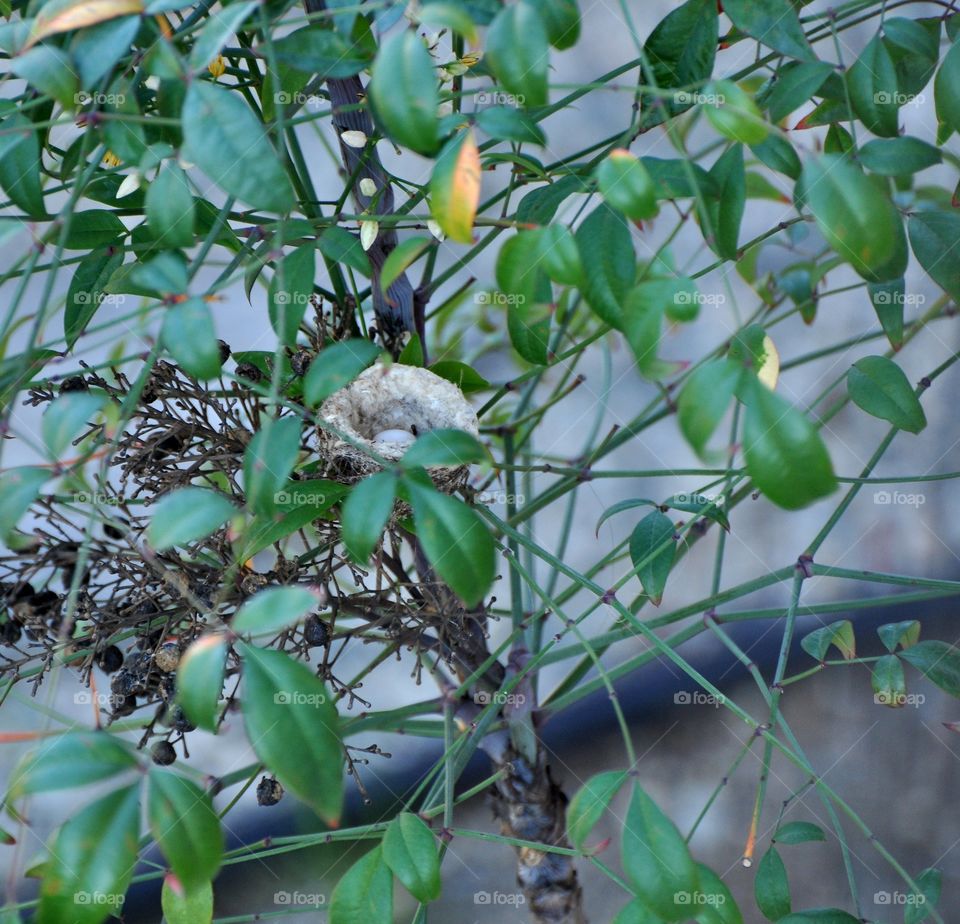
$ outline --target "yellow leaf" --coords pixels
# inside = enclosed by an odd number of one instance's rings
[[[761,383],[771,390],[775,389],[778,380],[780,368],[780,359],[778,351],[772,339],[767,334],[762,342],[765,353],[763,364],[757,371],[757,376]]]
[[[58,8],[48,14],[43,10],[37,15],[33,28],[24,48],[28,48],[40,40],[49,36],[95,25],[122,16],[142,13],[144,8],[143,0],[84,0],[70,6]]]
[[[457,138],[453,139],[439,155],[430,181],[430,207],[433,218],[450,239],[463,243],[471,243],[473,224],[479,201],[481,185],[481,167],[479,153],[472,129],[467,129]]]

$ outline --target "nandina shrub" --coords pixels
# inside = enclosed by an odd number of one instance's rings
[[[540,922],[582,921],[589,912],[577,874],[589,862],[623,895],[618,922],[857,922],[864,912],[851,865],[851,833],[901,877],[907,921],[939,920],[940,872],[897,859],[873,836],[852,795],[837,792],[810,763],[780,708],[784,688],[828,666],[867,665],[877,706],[905,706],[919,673],[952,695],[960,694],[960,654],[909,619],[881,627],[882,654],[858,655],[855,622],[832,617],[844,596],[804,598],[813,577],[889,586],[872,604],[955,596],[960,583],[824,558],[824,545],[862,490],[891,505],[957,473],[874,474],[893,443],[924,443],[926,393],[958,358],[949,350],[911,383],[903,357],[934,352],[960,293],[953,132],[960,129],[960,16],[944,3],[913,10],[857,0],[826,9],[778,0],[686,0],[655,24],[618,11],[633,50],[621,60],[595,60],[590,83],[564,84],[553,65],[585,54],[597,14],[573,0],[439,0],[412,4],[161,0],[16,1],[5,6],[0,142],[3,424],[0,703],[32,694],[36,725],[3,735],[25,750],[8,783],[2,832],[12,886],[3,920],[94,924],[119,913],[131,880],[163,880],[162,910],[170,924],[211,922],[220,867],[263,860],[278,849],[266,841],[225,851],[223,829],[249,787],[262,807],[293,797],[314,813],[329,843],[370,841],[322,903],[332,923],[392,921],[395,881],[424,908],[439,897],[452,838],[487,838],[489,850],[516,849],[519,885],[491,882],[474,902],[506,904]],[[755,869],[755,908],[743,906],[690,844],[713,799],[684,834],[651,797],[613,683],[658,657],[667,658],[695,691],[744,728],[760,765],[742,860]],[[826,839],[823,827],[796,819],[760,826],[771,766],[798,767],[820,801],[832,844],[817,848],[848,867],[851,909],[815,909],[790,887],[778,845]],[[604,687],[624,737],[601,774],[575,785],[549,770],[541,723]],[[403,729],[407,742],[440,738],[444,750],[396,811],[372,821],[343,816],[344,793],[389,758],[375,738]],[[711,684],[677,648],[698,633],[712,634],[749,667],[764,703],[752,712]],[[743,581],[727,578],[750,503],[791,539],[792,557]],[[781,654],[769,673],[750,663],[729,628],[772,612],[735,606],[754,591],[781,585],[789,594],[776,614]],[[78,788],[38,864],[39,897],[26,885],[32,802]],[[256,760],[217,778],[188,748],[243,728]],[[556,122],[606,92],[627,100],[622,123],[572,139]],[[683,464],[614,469],[658,424],[680,435]],[[458,824],[465,800],[489,791],[501,833],[486,835]],[[630,397],[635,413],[609,426],[610,351],[632,357],[615,390]],[[608,369],[589,420],[567,411],[588,367]],[[709,593],[679,604],[701,543],[713,550]],[[620,843],[599,844],[592,831],[615,799],[624,799]],[[401,703],[377,678],[394,655],[412,665]],[[839,303],[858,312],[854,338],[838,337],[823,315]],[[490,759],[487,779],[463,793],[457,781],[478,749]],[[805,369],[826,357],[836,362],[820,389],[797,388]],[[577,502],[601,478],[621,497],[605,509]],[[257,348],[237,349],[239,312],[258,321]],[[73,691],[73,713],[40,706],[56,683]],[[822,620],[802,641],[804,663],[792,663],[800,613]],[[858,420],[884,421],[880,442],[864,446]],[[744,232],[747,203],[769,223],[753,237]],[[795,526],[801,507],[823,517],[817,531]],[[311,847],[315,834],[287,837],[283,853]],[[589,567],[571,565],[573,543],[593,550]],[[590,545],[601,524],[617,538],[609,549]],[[556,686],[540,683],[544,667],[565,668]],[[860,465],[834,465],[851,441]],[[163,868],[137,861],[156,846]]]

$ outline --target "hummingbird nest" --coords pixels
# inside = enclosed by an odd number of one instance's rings
[[[378,363],[364,371],[353,382],[330,397],[319,407],[319,452],[327,464],[326,476],[341,483],[352,484],[382,469],[375,456],[391,462],[399,461],[418,436],[432,430],[458,429],[478,437],[479,429],[477,415],[459,388],[427,369],[399,364],[386,365]],[[464,485],[468,472],[468,465],[430,467],[428,471],[436,487],[445,493],[451,493]]]

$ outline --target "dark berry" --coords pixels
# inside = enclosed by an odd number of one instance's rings
[[[312,615],[305,621],[303,630],[305,642],[312,647],[320,647],[326,645],[329,640],[329,632],[327,624],[317,617]]]
[[[256,792],[257,798],[259,806],[269,806],[276,805],[283,798],[284,790],[280,783],[275,779],[265,776],[259,781]]]
[[[218,342],[220,361],[221,365],[225,364],[231,355],[231,347],[223,340],[219,338]]]
[[[103,526],[104,534],[108,537],[117,540],[121,539],[126,535],[126,530],[116,525],[108,523]]]
[[[163,766],[167,766],[175,762],[177,756],[174,747],[167,741],[160,741],[153,746],[151,756],[154,763]]]
[[[22,635],[22,630],[19,624],[9,617],[6,622],[0,627],[0,637],[5,645],[15,645],[20,639]]]
[[[122,651],[116,646],[112,645],[100,651],[96,658],[96,663],[104,673],[111,674],[119,670],[122,666],[124,658]]]
[[[63,380],[59,387],[59,394],[71,392],[88,391],[88,387],[87,383],[83,377],[79,375],[74,375]]]
[[[114,695],[112,698],[113,705],[112,718],[121,718],[132,714],[137,709],[137,702],[136,697],[131,695],[125,696]]]
[[[263,378],[263,374],[257,367],[250,363],[242,362],[237,364],[235,372],[236,376],[252,383],[259,383]]]

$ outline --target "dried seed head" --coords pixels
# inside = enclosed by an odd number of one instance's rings
[[[176,670],[180,659],[180,649],[179,644],[175,641],[169,641],[161,645],[153,657],[157,668],[166,673],[170,673]]]
[[[284,790],[280,783],[275,779],[265,776],[259,781],[256,792],[258,804],[262,806],[270,806],[275,805],[280,801],[284,794]]]

